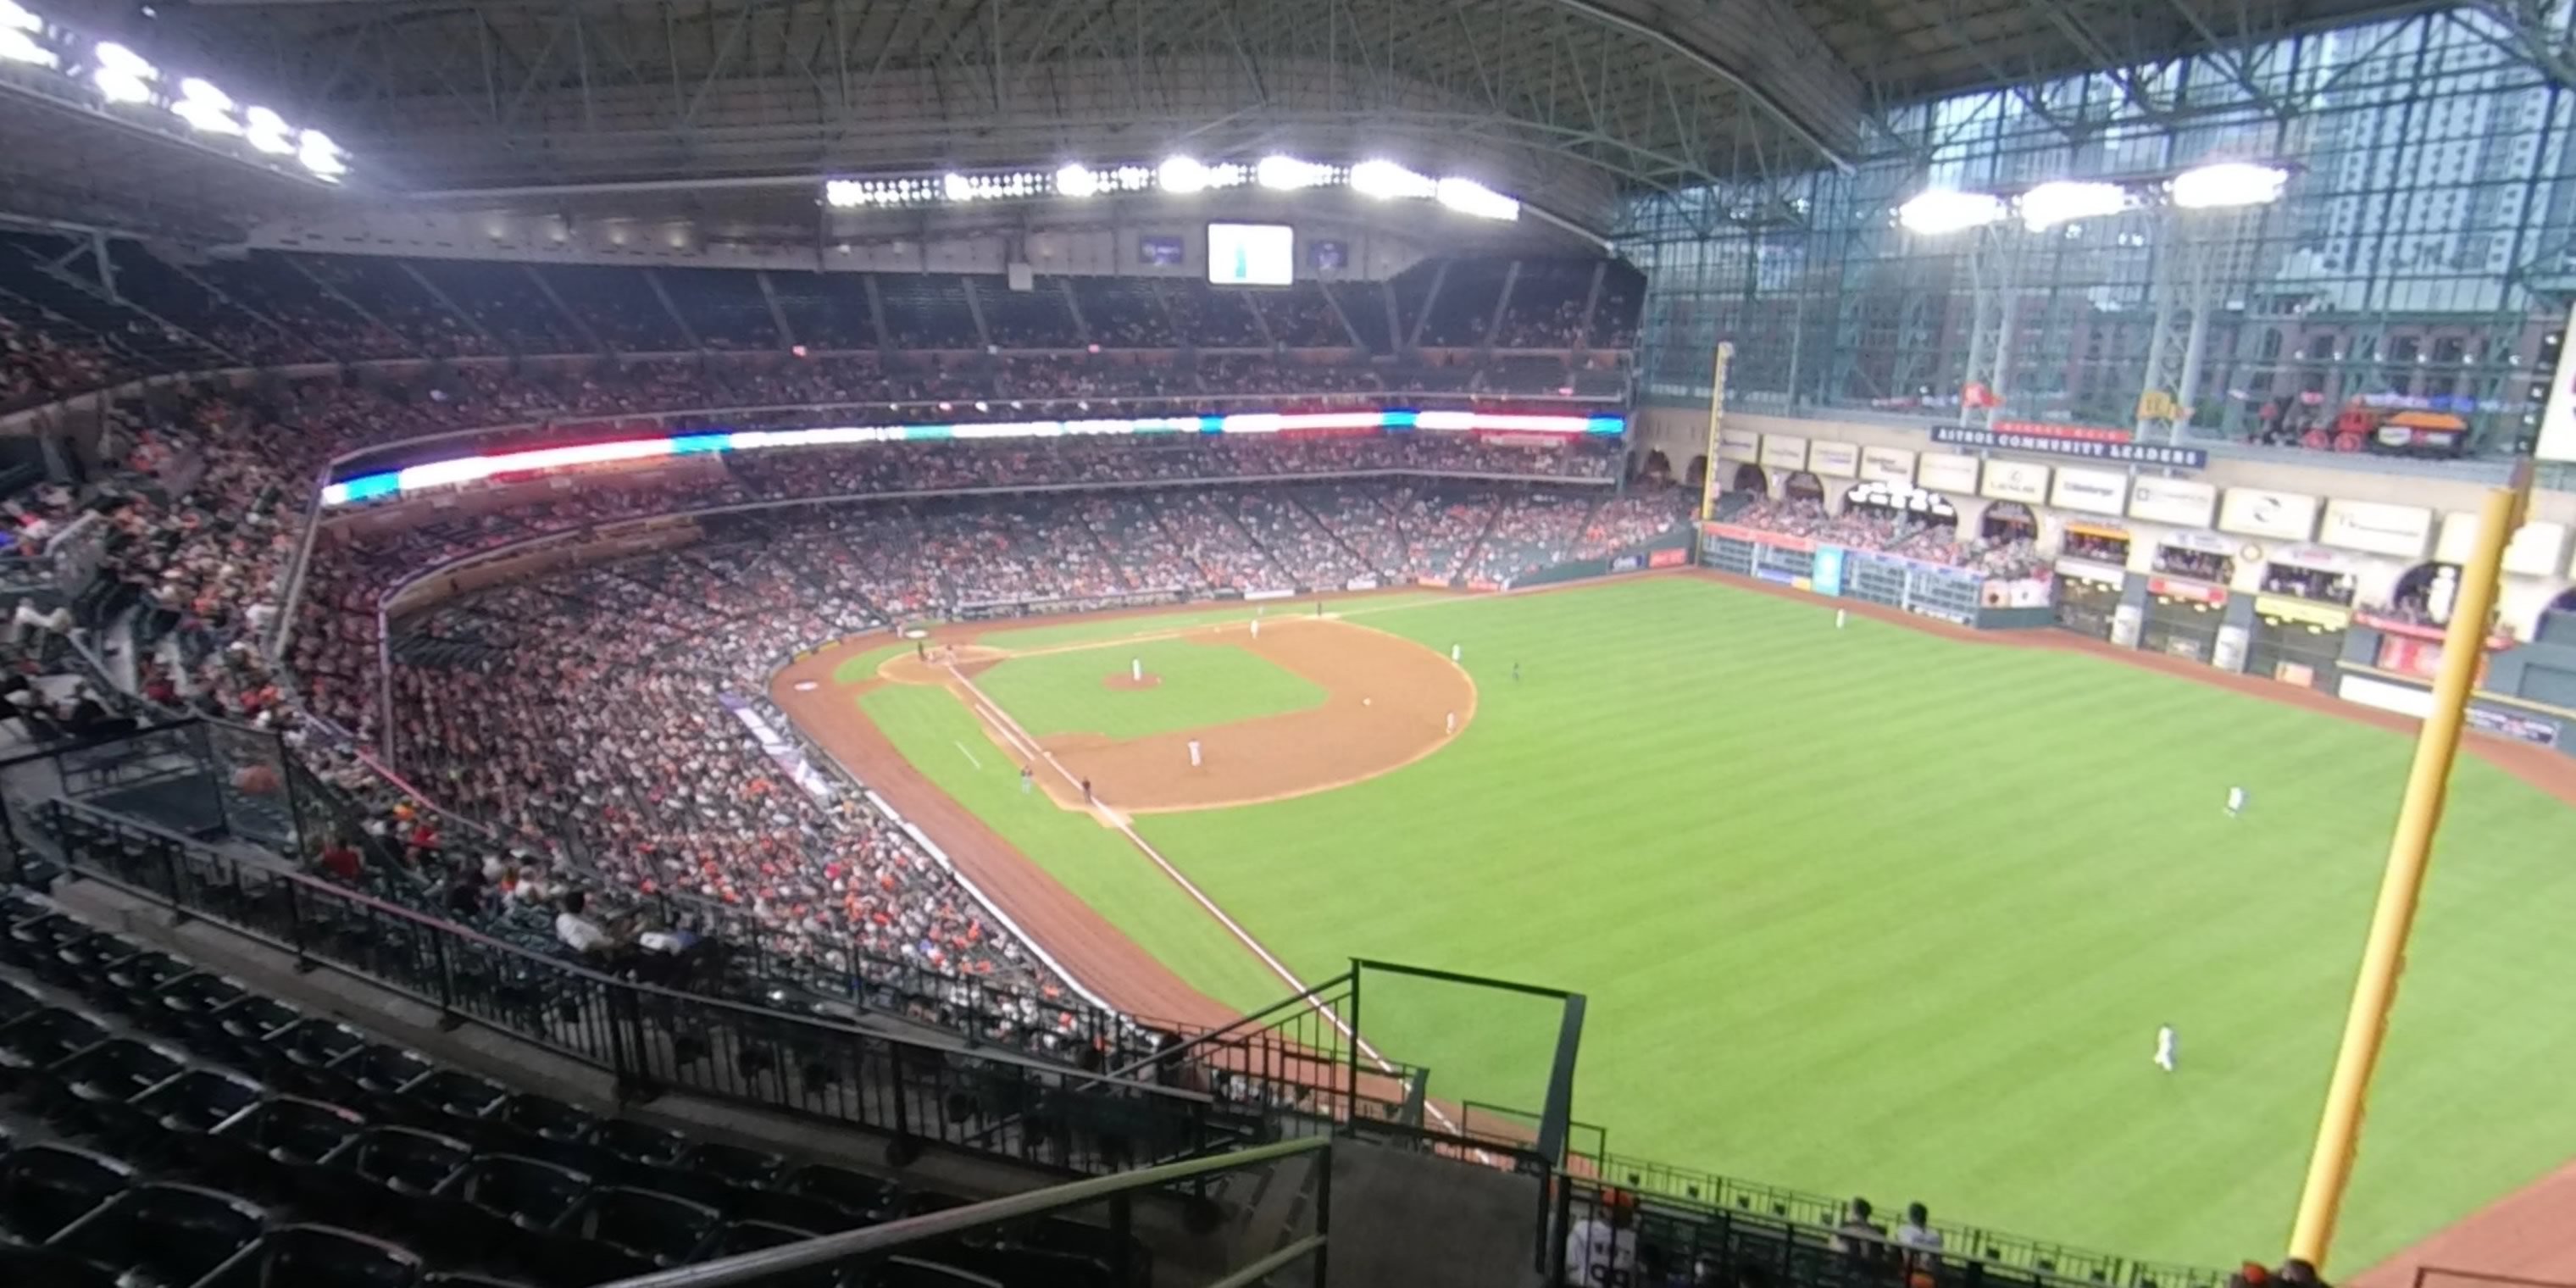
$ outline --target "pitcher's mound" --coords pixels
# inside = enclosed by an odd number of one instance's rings
[[[1103,682],[1104,687],[1112,691],[1135,691],[1156,688],[1161,682],[1161,676],[1147,672],[1140,680],[1129,674],[1121,673],[1104,677]]]

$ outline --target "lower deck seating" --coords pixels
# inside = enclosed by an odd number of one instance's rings
[[[287,1004],[90,925],[31,892],[0,887],[0,1285],[43,1288],[575,1288],[939,1209],[959,1202],[852,1170],[691,1137],[500,1085]],[[795,1282],[815,1288],[1121,1288],[1115,1245],[1092,1227],[1048,1221],[1004,1237],[917,1250],[871,1267],[819,1270]],[[1130,1248],[1128,1284],[1145,1283],[1143,1251]]]

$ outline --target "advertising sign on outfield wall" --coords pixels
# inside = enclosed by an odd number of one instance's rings
[[[1720,459],[1754,462],[1760,460],[1760,436],[1752,431],[1732,429],[1720,429],[1717,454]]]
[[[2058,508],[2107,515],[2123,514],[2128,490],[2128,477],[2119,473],[2059,466],[2050,502]]]
[[[2560,574],[2561,556],[2567,547],[2568,526],[2556,522],[2530,521],[2517,530],[2505,553],[2503,565],[2506,572],[2551,578]],[[2473,513],[2455,512],[2444,515],[2433,555],[2437,562],[2466,564],[2477,537],[2478,516]]]
[[[1994,499],[2043,504],[2047,499],[2050,470],[2048,466],[2016,461],[1988,460],[1982,478],[1982,495]]]
[[[2230,533],[2293,541],[2307,541],[2314,533],[2319,502],[2315,496],[2244,487],[2227,488],[2216,527]]]
[[[2546,461],[2576,461],[2576,308],[2571,308],[2559,356],[2545,403],[2535,450],[2535,458]]]
[[[2216,508],[2217,489],[2210,484],[2187,480],[2142,476],[2131,481],[2128,512],[2131,517],[2191,529],[2208,528]]]
[[[2426,508],[2334,499],[2325,505],[2318,540],[2325,544],[2355,550],[2388,555],[2411,561],[2422,559],[2430,536],[2433,512]]]
[[[1808,444],[1806,438],[1786,435],[1766,434],[1762,436],[1759,463],[1767,469],[1780,469],[1794,472],[1805,469]]]
[[[1916,454],[1909,450],[1869,446],[1862,448],[1859,463],[1859,477],[1864,480],[1886,482],[1903,485],[1913,484]]]
[[[1825,476],[1850,478],[1857,476],[1860,452],[1855,445],[1836,441],[1816,440],[1810,444],[1807,467],[1810,472]]]
[[[1942,453],[1924,453],[1917,464],[1916,483],[1927,491],[1970,497],[1978,492],[1980,460],[1972,456]]]
[[[1842,592],[1844,564],[1844,551],[1839,547],[1819,546],[1814,553],[1810,579],[1812,591],[1821,595],[1839,597]]]

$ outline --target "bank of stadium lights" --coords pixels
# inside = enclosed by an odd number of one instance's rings
[[[1920,235],[1935,236],[1971,230],[2017,216],[2030,231],[2041,231],[2080,220],[2113,216],[2160,193],[2167,203],[2180,210],[2239,209],[2273,203],[2281,198],[2290,174],[2286,169],[2262,163],[2230,161],[2190,168],[2160,182],[2056,181],[2042,183],[2011,197],[1980,192],[1930,188],[1898,207],[1899,225]]]
[[[293,127],[270,108],[242,105],[210,81],[197,77],[169,78],[149,60],[125,45],[110,41],[86,43],[75,33],[54,25],[17,0],[0,0],[0,62],[55,71],[88,90],[95,104],[117,111],[165,111],[195,135],[237,140],[262,157],[292,160],[312,177],[335,184],[348,174],[347,153],[321,131]]]
[[[57,51],[38,42],[45,26],[41,19],[12,0],[0,0],[0,61],[51,69],[59,69],[61,58]]]
[[[1051,171],[1017,170],[971,173],[953,170],[937,177],[833,178],[824,184],[824,203],[835,209],[864,210],[1056,197],[1080,200],[1096,196],[1157,191],[1175,196],[1250,186],[1282,192],[1337,186],[1380,200],[1428,200],[1470,217],[1507,222],[1519,218],[1520,202],[1475,180],[1457,176],[1435,178],[1380,158],[1347,167],[1275,153],[1252,162],[1209,163],[1181,154],[1152,165],[1126,164],[1098,169],[1073,161]]]

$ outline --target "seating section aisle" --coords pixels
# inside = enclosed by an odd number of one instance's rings
[[[840,1167],[682,1135],[492,1082],[267,997],[170,955],[95,928],[32,893],[0,887],[0,1282],[16,1288],[575,1288],[958,1205],[962,1201]],[[829,1269],[792,1282],[858,1288],[1113,1288],[1146,1282],[1144,1251],[1079,1223],[1048,1221],[993,1239],[955,1241],[863,1269]]]

